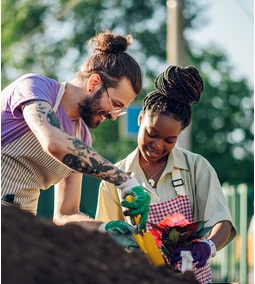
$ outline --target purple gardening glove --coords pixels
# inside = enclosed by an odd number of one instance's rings
[[[190,251],[192,255],[193,259],[194,262],[198,262],[195,267],[199,268],[205,265],[207,261],[210,257],[214,257],[216,254],[216,248],[214,244],[211,240],[207,240],[203,241],[195,242],[189,246],[172,250],[171,253],[172,257],[171,258],[171,262],[175,263],[182,260],[181,256],[180,255],[181,251]]]

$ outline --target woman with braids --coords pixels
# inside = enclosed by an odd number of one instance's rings
[[[136,178],[141,185],[147,190],[151,197],[151,202],[149,216],[147,222],[157,224],[169,214],[182,213],[190,222],[208,220],[206,226],[213,226],[207,239],[193,244],[192,246],[172,251],[173,256],[170,261],[177,264],[177,269],[181,268],[180,250],[190,250],[194,260],[193,270],[199,283],[211,283],[211,271],[207,260],[211,257],[215,256],[216,252],[229,243],[237,234],[220,184],[215,171],[206,159],[199,155],[177,147],[176,143],[181,132],[190,124],[192,111],[191,104],[199,102],[201,93],[203,89],[203,82],[197,70],[192,66],[184,67],[170,66],[155,79],[155,90],[147,95],[143,101],[143,107],[138,118],[138,123],[140,127],[138,135],[138,147],[123,160],[115,165],[131,176]],[[116,219],[130,221],[120,203],[121,197],[121,192],[108,182],[103,181],[100,185],[96,216],[96,220],[107,222]]]
[[[69,82],[60,83],[50,78],[30,73],[19,78],[8,86],[2,92],[2,110],[1,114],[2,132],[2,165],[1,187],[2,193],[2,204],[8,205],[13,204],[20,206],[20,208],[36,214],[40,190],[55,185],[54,210],[53,221],[58,225],[74,222],[89,229],[98,229],[109,232],[116,241],[127,247],[132,246],[132,234],[134,228],[123,222],[117,221],[104,224],[97,222],[79,211],[82,179],[83,174],[89,175],[110,182],[121,190],[123,199],[128,193],[134,195],[134,203],[124,205],[131,208],[127,213],[131,215],[141,213],[142,217],[138,230],[142,230],[145,226],[149,208],[150,196],[137,181],[105,159],[91,148],[92,138],[88,128],[95,128],[105,120],[116,120],[140,92],[142,87],[142,77],[139,64],[125,51],[132,42],[132,35],[126,36],[116,35],[107,29],[90,39],[89,45],[94,45],[94,54],[85,61],[74,79]]]

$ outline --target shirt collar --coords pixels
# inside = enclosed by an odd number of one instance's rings
[[[173,154],[174,160],[174,167],[177,168],[186,170],[190,170],[189,169],[185,153],[188,150],[185,150],[176,146],[175,146],[171,152]]]

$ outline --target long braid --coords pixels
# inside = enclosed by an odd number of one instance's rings
[[[144,98],[143,103],[143,111],[149,110],[152,117],[158,114],[171,115],[177,120],[182,122],[183,126],[183,129],[189,125],[191,120],[192,113],[191,104],[195,104],[199,102],[201,93],[203,89],[203,82],[196,68],[192,66],[188,66],[183,68],[175,66],[170,66],[156,78],[154,83],[155,87],[155,91],[151,92]]]

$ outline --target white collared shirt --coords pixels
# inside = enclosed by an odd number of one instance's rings
[[[231,234],[226,244],[232,240],[236,234],[236,230],[221,186],[215,171],[208,161],[202,156],[180,148],[175,146],[169,155],[166,167],[161,176],[157,184],[157,194],[148,182],[139,164],[139,152],[138,148],[131,152],[127,157],[116,164],[118,168],[136,178],[139,183],[150,193],[151,199],[151,203],[157,203],[165,201],[171,198],[176,197],[176,193],[172,184],[172,177],[171,173],[174,167],[180,169],[181,174],[184,184],[185,193],[189,195],[193,214],[195,221],[202,220],[208,220],[207,226],[212,226],[221,221],[226,220],[232,224],[232,229]],[[99,192],[96,216],[95,219],[106,222],[117,219],[129,221],[122,213],[124,209],[120,204],[121,200],[120,190],[110,183],[102,181],[99,188]]]

